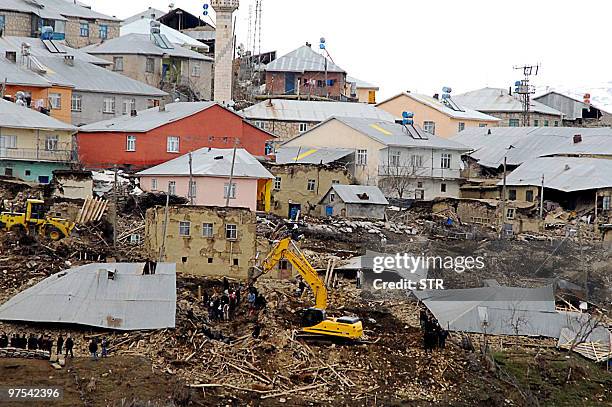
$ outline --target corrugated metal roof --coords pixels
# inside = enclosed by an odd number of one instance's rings
[[[192,176],[230,177],[231,167],[233,157],[233,149],[215,149],[203,148],[192,152]],[[274,177],[260,162],[244,149],[236,149],[233,177],[240,178],[273,179]],[[176,175],[189,176],[189,153],[177,158],[140,172],[136,175]]]
[[[139,133],[146,132],[161,126],[177,121],[205,110],[218,104],[215,102],[178,102],[167,104],[164,111],[160,111],[159,106],[138,112],[136,117],[125,115],[83,126],[78,129],[82,132],[126,132]]]
[[[14,103],[0,99],[0,128],[14,128],[39,129],[77,131],[76,127],[26,107],[20,106]]]
[[[483,128],[470,127],[455,135],[452,140],[462,143],[474,151],[469,155],[481,165],[492,168],[497,168],[503,164],[504,156],[506,156],[508,165],[516,166],[532,158],[549,155],[603,155],[612,156],[612,128],[531,127],[499,127]],[[573,143],[573,137],[579,133],[583,139],[580,143]]]
[[[349,185],[333,184],[331,189],[335,191],[338,197],[345,203],[371,204],[378,205],[388,205],[389,203],[380,189],[375,186]],[[367,199],[361,199],[358,195],[367,196]]]
[[[347,76],[346,81],[351,83],[355,83],[356,87],[359,89],[359,88],[368,89],[374,89],[378,90],[379,88],[378,86],[351,76]]]
[[[77,17],[91,19],[97,19],[113,21],[121,21],[116,18],[94,11],[90,8],[84,7],[83,3],[64,0],[0,0],[0,9],[18,11],[36,14],[43,18],[66,20],[60,16]]]
[[[507,185],[516,186],[540,186],[544,175],[544,184],[546,188],[567,192],[606,188],[612,188],[612,159],[590,158],[549,157],[545,158],[538,158],[526,161],[511,173],[506,180]],[[502,181],[497,185],[502,185]]]
[[[453,100],[460,104],[482,112],[514,112],[519,113],[523,111],[523,106],[521,101],[514,95],[509,95],[508,90],[499,88],[488,88],[488,87],[453,96]],[[561,117],[563,113],[555,109],[534,100],[532,100],[530,111],[545,114],[555,115]]]
[[[416,125],[412,126],[405,126],[392,122],[381,121],[373,119],[361,118],[335,117],[329,120],[337,120],[367,136],[379,142],[388,146],[411,147],[441,149],[464,151],[468,151],[470,148],[458,142],[436,136],[426,132]],[[427,138],[418,138],[419,134]],[[300,137],[309,132],[304,132]],[[318,126],[323,126],[325,122],[320,125]]]
[[[17,52],[18,58],[18,62],[20,62],[22,44],[26,43],[30,45],[30,53],[37,57],[41,57],[53,55],[58,56],[71,55],[76,59],[91,63],[93,64],[106,66],[112,64],[109,61],[96,57],[85,52],[81,49],[72,48],[66,45],[64,41],[52,41],[63,54],[51,54],[41,39],[26,37],[2,36],[0,39],[0,50],[3,54],[7,51],[12,51]]]
[[[154,274],[143,275],[144,263],[94,263],[70,269],[53,275],[14,296],[0,307],[0,320],[75,324],[120,330],[162,329],[175,327],[176,301],[176,277],[175,264],[158,263]],[[115,272],[114,278],[109,278],[108,270]]]
[[[126,25],[138,20],[145,18],[151,19],[153,14],[154,15],[153,19],[157,19],[167,14],[167,13],[158,9],[152,8],[154,7],[150,7],[146,10],[131,16],[127,18],[122,21],[122,25]]]
[[[313,148],[291,147],[283,147],[276,150],[276,164],[328,164],[339,160],[355,152],[355,149],[329,148]]]
[[[372,118],[389,121],[395,121],[394,116],[383,110],[368,104],[362,103],[290,100],[282,99],[270,99],[256,104],[241,111],[244,117],[250,120],[271,120],[305,122],[321,122],[333,116],[340,116]]]
[[[500,119],[480,112],[465,106],[457,102],[453,96],[453,100],[461,110],[452,109],[441,101],[426,95],[409,92],[403,92],[380,103],[376,106],[379,106],[399,97],[408,97],[418,102],[433,108],[446,115],[453,118],[460,119],[478,120],[481,121],[496,122],[500,121]]]
[[[101,43],[95,44],[82,48],[87,53],[96,55],[97,54],[111,55],[116,54],[130,54],[147,55],[162,56],[166,54],[172,57],[186,58],[196,60],[203,60],[212,62],[213,58],[208,57],[204,55],[186,48],[184,48],[180,45],[176,45],[171,49],[162,48],[155,44],[149,34],[136,34],[132,33],[108,40]]]
[[[189,36],[168,26],[161,24],[160,29],[161,34],[165,35],[172,43],[181,45],[182,46],[197,48],[206,52],[210,49],[208,46]],[[123,36],[130,34],[141,34],[148,35],[150,34],[152,18],[143,18],[122,26],[120,30],[120,35]]]
[[[19,85],[41,87],[48,87],[52,84],[40,76],[29,70],[22,68],[15,63],[13,63],[6,59],[0,57],[0,82],[4,82],[6,79],[6,83],[10,85]]]
[[[336,72],[345,73],[345,71],[330,60],[315,51],[310,47],[305,45],[287,54],[282,56],[271,62],[266,67],[266,71],[273,72],[323,72],[327,70],[327,72]],[[326,70],[325,63],[327,59],[327,68]]]
[[[32,13],[42,18],[63,21],[67,21],[67,19],[54,10],[43,6],[42,2],[37,4],[36,1],[31,1],[27,2],[23,0],[0,0],[0,10],[8,10],[21,12],[28,13]]]
[[[187,30],[183,33],[194,39],[204,41],[208,41],[215,40],[216,36],[216,31],[212,30]]]

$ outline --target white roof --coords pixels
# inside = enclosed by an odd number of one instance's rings
[[[287,54],[282,56],[271,62],[266,67],[266,71],[273,72],[325,72],[323,71],[344,73],[345,71],[330,60],[319,53],[315,52],[310,46],[305,45]],[[325,65],[327,59],[327,69]]]
[[[347,76],[346,81],[350,83],[355,83],[355,84],[358,89],[362,88],[363,89],[372,89],[379,90],[378,86],[368,82],[359,79],[351,76]]]
[[[607,127],[595,128],[547,127],[498,127],[482,128],[470,127],[458,133],[451,139],[468,146],[472,151],[469,156],[478,161],[480,165],[492,168],[499,168],[506,156],[508,165],[516,166],[535,157],[557,155],[599,155],[612,157],[612,128]],[[582,141],[574,144],[574,135],[581,135]]]
[[[511,186],[540,186],[544,175],[544,187],[565,192],[570,192],[595,189],[612,188],[612,160],[608,159],[594,158],[554,157],[542,157],[527,161],[514,170],[507,178],[506,183]],[[503,185],[502,181],[497,185]]]
[[[121,24],[126,25],[138,20],[145,18],[151,19],[153,14],[154,15],[153,19],[157,20],[159,18],[167,14],[167,13],[158,9],[152,8],[154,7],[150,7],[146,10],[131,16],[123,20]]]
[[[523,107],[522,101],[517,98],[516,95],[509,95],[507,89],[497,88],[486,88],[476,90],[453,96],[453,100],[460,104],[482,112],[523,112]],[[531,107],[530,111],[545,114],[553,115],[561,117],[564,113],[531,99]]]
[[[348,185],[334,184],[331,188],[344,203],[366,204],[383,205],[388,205],[389,203],[380,189],[375,186],[353,185]]]
[[[93,263],[57,273],[47,278],[13,297],[0,307],[0,320],[78,324],[118,330],[162,329],[175,327],[176,301],[176,277],[175,264],[158,263],[154,274],[143,275],[144,263]],[[109,278],[109,270],[115,273],[114,278]]]
[[[208,52],[209,47],[201,42],[172,28],[160,23],[160,33],[166,36],[172,43],[191,48],[197,48]],[[142,18],[120,27],[120,35],[123,36],[129,34],[144,34],[149,35],[151,28],[151,21],[156,21],[149,18]]]
[[[166,54],[170,56],[175,57],[199,60],[213,61],[213,59],[197,52],[191,50],[180,45],[175,45],[173,49],[162,48],[154,42],[150,35],[146,34],[139,34],[131,33],[115,38],[107,40],[101,43],[95,44],[82,48],[86,53],[97,55],[130,54],[147,55],[162,56]]]
[[[67,20],[61,16],[77,17],[91,19],[96,19],[112,21],[119,21],[118,19],[101,13],[96,12],[82,3],[73,1],[65,0],[0,0],[0,10],[11,10],[36,14],[43,18],[61,20]]]
[[[0,128],[13,128],[36,129],[54,130],[77,131],[76,127],[65,123],[30,108],[24,107],[8,101],[0,99]]]
[[[178,102],[167,104],[164,111],[160,111],[158,106],[138,112],[136,117],[125,115],[102,121],[86,125],[79,128],[80,132],[128,132],[143,133],[159,127],[182,119],[188,117],[205,110],[218,104],[214,102]]]
[[[339,102],[311,101],[306,101],[279,99],[269,99],[256,104],[241,111],[242,116],[250,120],[272,120],[306,122],[322,122],[333,116],[362,117],[390,121],[394,121],[394,116],[387,112],[374,106],[363,103]]]
[[[21,55],[22,44],[26,43],[30,45],[30,54],[36,57],[54,56],[63,57],[65,55],[70,55],[77,59],[97,65],[102,65],[106,66],[111,64],[111,62],[89,54],[81,49],[72,48],[66,45],[65,41],[51,41],[61,53],[51,53],[42,40],[38,38],[7,36],[2,36],[0,39],[0,50],[3,54],[0,58],[3,58],[6,51],[13,51],[17,52],[19,63]]]
[[[480,112],[470,108],[460,103],[453,97],[453,100],[460,110],[453,109],[445,104],[441,101],[426,95],[409,92],[403,92],[380,103],[376,106],[382,105],[392,100],[403,96],[408,97],[422,104],[429,106],[450,117],[458,119],[465,119],[485,121],[496,122],[500,121],[500,119]]]
[[[192,152],[192,172],[193,176],[199,176],[222,177],[226,178],[230,176],[233,157],[233,149],[219,149],[203,148]],[[274,179],[274,177],[259,161],[244,149],[236,149],[233,177],[236,178]],[[136,175],[147,176],[157,176],[168,175],[175,176],[179,175],[184,176],[189,176],[189,153],[179,157],[140,172]]]

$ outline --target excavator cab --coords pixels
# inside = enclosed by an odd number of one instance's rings
[[[302,327],[312,327],[322,322],[326,319],[326,311],[313,307],[311,308],[304,309],[302,316]]]

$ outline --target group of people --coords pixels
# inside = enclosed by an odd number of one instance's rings
[[[444,349],[446,340],[449,334],[449,332],[441,327],[438,321],[428,309],[421,309],[420,314],[420,324],[423,335],[423,346],[427,353],[432,351],[436,348]]]
[[[99,356],[98,353],[99,347],[101,350],[101,354],[99,355],[103,358],[108,357],[108,339],[104,336],[101,340],[99,345],[98,340],[94,338],[90,340],[88,348],[90,353],[93,360],[97,360]]]
[[[73,357],[74,341],[70,335],[65,338],[60,334],[56,340],[53,340],[50,336],[46,335],[35,336],[34,334],[30,334],[28,338],[25,334],[13,334],[9,336],[5,333],[0,334],[0,348],[5,348],[10,347],[18,349],[36,350],[40,350],[48,352],[52,355],[54,347],[57,355],[63,355],[65,350],[65,355]]]
[[[203,302],[207,305],[209,321],[229,321],[233,320],[241,303],[243,292],[245,288],[241,284],[235,285],[230,285],[228,280],[224,277],[223,284],[223,291],[220,293],[216,288],[211,296],[205,291],[203,294]],[[265,308],[266,301],[263,295],[259,294],[257,289],[251,285],[246,288],[246,298],[249,309],[249,315],[254,315],[256,310]]]

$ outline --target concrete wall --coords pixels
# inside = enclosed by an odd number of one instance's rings
[[[28,182],[32,182],[49,183],[53,178],[53,171],[57,170],[61,170],[69,168],[69,163],[53,162],[48,162],[25,160],[10,160],[0,159],[0,175],[8,175],[7,169],[12,172],[12,176]]]
[[[72,88],[67,88],[54,86],[50,87],[36,87],[16,85],[7,85],[5,92],[5,94],[15,96],[16,93],[20,91],[25,92],[30,94],[32,98],[32,107],[35,107],[38,101],[42,101],[44,107],[49,107],[49,94],[54,93],[60,94],[61,105],[59,109],[50,109],[50,116],[66,123],[71,123],[71,102]]]
[[[378,107],[399,118],[404,111],[414,112],[414,122],[424,128],[424,121],[433,121],[435,124],[435,135],[446,138],[452,137],[458,133],[459,129],[459,123],[464,123],[466,127],[477,127],[481,125],[492,127],[500,125],[497,121],[476,120],[466,119],[455,119],[425,104],[419,102],[405,95],[401,95],[397,97],[380,103]]]
[[[289,204],[300,204],[302,214],[309,214],[312,212],[311,208],[317,212],[316,209],[318,203],[331,187],[334,180],[341,184],[351,184],[352,178],[348,171],[343,168],[333,168],[328,166],[318,165],[286,164],[288,165],[268,165],[267,168],[274,176],[280,178],[281,182],[280,189],[274,189],[274,182],[272,192],[272,212],[280,216],[285,217],[289,217]],[[308,191],[308,180],[315,180],[315,191]]]
[[[123,101],[128,100],[135,99],[136,103],[136,110],[138,111],[147,109],[153,100],[160,100],[161,98],[157,96],[129,95],[89,92],[74,90],[73,95],[82,95],[82,109],[80,112],[72,111],[72,124],[76,125],[89,124],[99,121],[106,120],[116,117],[122,116],[123,108]],[[115,97],[115,113],[104,113],[104,97]]]
[[[78,177],[67,175],[59,175],[55,174],[54,180],[56,185],[54,196],[70,199],[85,199],[93,196],[93,180],[91,176],[87,177]]]
[[[224,276],[241,279],[247,279],[249,267],[253,264],[256,254],[256,214],[247,209],[241,208],[229,208],[180,206],[169,208],[169,219],[166,237],[164,262],[176,262],[177,271],[181,273],[210,276]],[[150,258],[157,258],[162,242],[163,226],[165,207],[156,207],[148,210],[146,215],[145,238],[145,247]],[[237,225],[238,236],[234,242],[226,239],[226,224]],[[191,235],[187,237],[179,236],[179,224],[182,220],[191,223]],[[212,223],[214,234],[212,238],[202,237],[202,227],[203,223]]]

